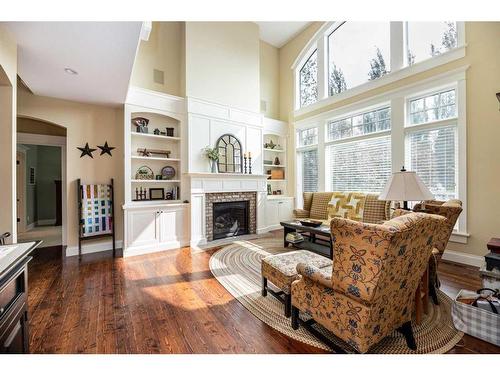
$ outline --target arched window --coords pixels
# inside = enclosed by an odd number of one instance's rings
[[[303,65],[299,73],[300,98],[300,102],[301,106],[306,106],[313,103],[317,101],[318,97],[317,73],[317,50],[315,50]]]
[[[218,139],[216,143],[216,147],[219,153],[218,166],[218,171],[221,173],[242,173],[242,149],[241,142],[237,138],[230,134],[224,134]]]
[[[404,77],[390,74],[406,69],[405,76],[420,72],[465,56],[464,42],[464,22],[439,22],[326,22],[303,50],[292,66],[295,71],[296,83],[295,102],[298,109],[340,94],[345,98],[355,91],[358,94]],[[419,69],[412,66],[420,64]]]

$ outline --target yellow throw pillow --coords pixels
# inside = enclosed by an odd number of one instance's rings
[[[330,220],[334,217],[338,217],[345,218],[357,221],[362,221],[363,217],[364,208],[366,199],[366,194],[353,192],[355,193],[334,193],[330,202],[328,206],[328,216]]]

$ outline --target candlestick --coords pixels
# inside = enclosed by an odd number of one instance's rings
[[[244,174],[248,173],[247,172],[247,155],[245,152],[244,157]]]
[[[249,156],[249,174],[252,174],[252,167],[251,156]]]

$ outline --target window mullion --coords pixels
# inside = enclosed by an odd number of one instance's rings
[[[405,48],[405,44],[404,40],[405,36],[404,29],[404,22],[396,21],[390,23],[390,52],[391,72],[398,71],[404,67]]]
[[[325,144],[326,123],[320,126],[318,134],[318,187],[319,191],[325,191],[325,180],[326,176],[325,165],[325,149],[324,142]]]
[[[392,166],[392,171],[395,172],[399,171],[404,164],[405,166],[405,133],[404,129],[405,119],[405,99],[402,97],[398,97],[391,100],[391,144]]]
[[[318,101],[328,97],[328,82],[327,78],[328,74],[328,65],[327,58],[328,60],[327,45],[327,37],[323,37],[318,40],[317,51],[317,74],[318,96]]]

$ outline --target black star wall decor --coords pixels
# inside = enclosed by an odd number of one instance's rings
[[[96,149],[89,148],[88,141],[85,146],[86,147],[78,147],[76,148],[82,152],[80,158],[81,158],[87,155],[93,158],[92,152],[96,151]]]
[[[97,146],[101,151],[100,155],[109,154],[111,157],[112,155],[111,151],[116,148],[108,145],[107,140],[104,145],[105,146]]]

